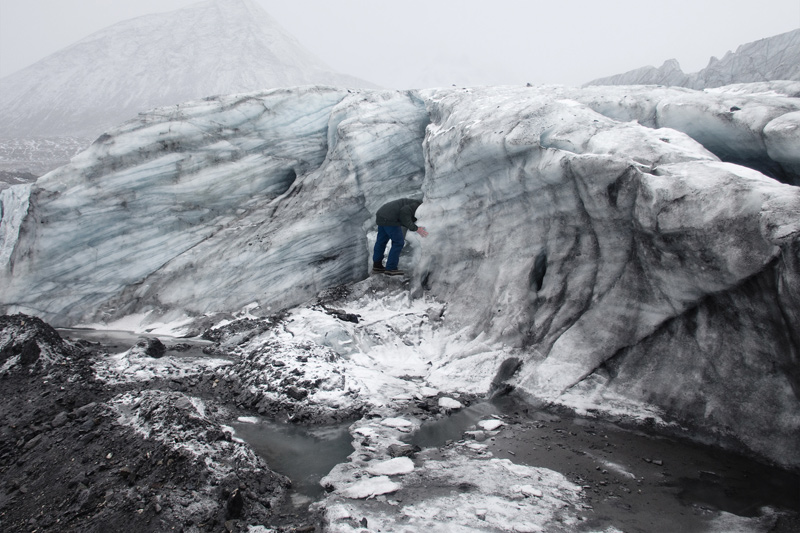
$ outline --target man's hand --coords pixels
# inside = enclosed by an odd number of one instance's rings
[[[428,235],[428,233],[424,227],[419,226],[416,232],[422,237],[427,237]]]

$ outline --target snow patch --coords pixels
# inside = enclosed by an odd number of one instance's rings
[[[175,356],[168,354],[159,358],[154,358],[147,355],[139,348],[135,346],[129,350],[97,359],[93,366],[97,378],[110,384],[127,383],[149,381],[155,379],[180,379],[192,376],[197,376],[207,372],[214,372],[233,363],[230,359],[217,357],[183,355]]]
[[[184,452],[205,463],[214,477],[220,480],[242,468],[254,470],[267,470],[267,465],[245,444],[220,438],[212,438],[215,434],[221,437],[228,434],[222,427],[210,421],[206,415],[207,406],[201,399],[176,392],[149,390],[137,393],[131,392],[122,394],[112,399],[109,404],[118,414],[118,423],[132,428],[146,438],[152,438],[177,451]]]
[[[521,493],[526,496],[530,496],[539,498],[543,498],[543,493],[541,490],[534,487],[530,485],[522,485],[514,488]]]
[[[369,505],[343,499],[335,492],[326,501],[326,516],[332,532],[351,532],[351,517],[366,518],[370,529],[388,531],[440,531],[445,523],[448,530],[471,532],[548,531],[578,524],[577,514],[582,502],[581,489],[556,472],[530,467],[509,470],[505,465],[506,460],[470,458],[452,450],[445,450],[443,459],[435,460],[422,453],[423,467],[403,476],[402,499],[377,501]]]

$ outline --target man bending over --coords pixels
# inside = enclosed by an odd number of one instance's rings
[[[402,275],[404,271],[398,270],[399,257],[405,241],[404,237],[407,230],[416,232],[424,238],[429,234],[424,228],[415,224],[416,220],[415,213],[423,201],[405,198],[386,203],[378,209],[376,216],[378,231],[373,256],[373,272],[380,272],[390,275]],[[386,267],[383,266],[383,259],[386,246],[390,239],[392,244],[388,256]]]

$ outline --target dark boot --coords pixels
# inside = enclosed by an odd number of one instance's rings
[[[374,262],[373,265],[373,272],[385,272],[385,268],[381,262]]]

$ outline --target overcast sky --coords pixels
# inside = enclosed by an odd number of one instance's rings
[[[741,44],[800,28],[800,0],[361,0],[254,0],[304,45],[334,69],[386,87],[404,88],[458,83],[487,84],[552,83],[578,85],[598,77],[615,74],[647,65],[660,66],[665,60],[676,57],[685,72],[694,72],[706,66],[711,56],[721,57]],[[100,29],[120,21],[150,13],[169,11],[197,3],[193,0],[0,0],[0,78],[16,71]]]

